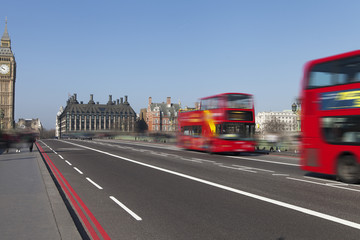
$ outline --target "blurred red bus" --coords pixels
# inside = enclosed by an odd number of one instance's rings
[[[302,146],[301,167],[303,170],[320,173],[336,175],[340,180],[349,183],[353,183],[358,182],[360,175],[359,165],[360,161],[360,50],[359,50],[307,62],[305,66],[302,90],[302,112],[301,116],[302,134]]]
[[[237,93],[224,93],[218,95],[202,98],[200,104],[200,110],[196,110],[188,111],[180,110],[178,117],[178,122],[179,130],[177,138],[178,146],[183,148],[211,152],[253,152],[255,149],[255,142],[254,138],[255,124],[253,96],[249,94]]]

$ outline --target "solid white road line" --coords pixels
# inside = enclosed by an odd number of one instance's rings
[[[332,183],[336,183],[337,181],[325,179],[320,178],[316,177],[307,176],[303,176],[304,178],[308,178],[309,179],[323,181]]]
[[[349,184],[339,182],[339,181],[332,180],[319,178],[319,177],[303,176],[305,178],[314,180],[328,182],[331,186],[331,184],[338,185],[349,186]],[[357,185],[353,185],[351,186],[355,186]]]
[[[114,197],[112,196],[110,196],[110,200],[111,199],[122,208],[127,212],[138,221],[140,221],[143,219],[140,217],[128,208],[122,203]]]
[[[263,169],[250,167],[244,166],[233,164],[232,166],[238,167],[246,169],[256,170],[261,171],[269,172],[273,172],[275,171]]]
[[[86,179],[95,186],[99,189],[102,190],[100,189],[104,189],[102,187],[93,181],[89,178],[87,177]]]
[[[297,164],[288,163],[280,162],[273,161],[258,159],[244,157],[234,156],[227,156],[227,157],[240,159],[245,160],[255,161],[262,162],[270,163],[275,164],[283,165],[294,166],[298,167],[301,165]]]
[[[223,165],[217,165],[220,167],[231,169],[243,171],[254,173],[258,173],[255,171],[253,171],[248,169],[236,167],[227,166]]]
[[[78,173],[82,174],[84,173],[77,168],[75,166],[74,168]]]
[[[274,176],[289,176],[289,174],[271,174]]]
[[[301,207],[283,202],[265,197],[247,192],[237,189],[216,183],[181,173],[166,169],[158,167],[148,164],[140,162],[127,158],[96,149],[81,145],[69,142],[63,141],[64,142],[81,147],[107,155],[140,165],[178,176],[198,182],[221,189],[225,190],[245,196],[262,201],[286,208],[306,214],[334,222],[354,228],[360,230],[360,224],[319,212]]]
[[[331,184],[325,183],[327,184],[316,182],[300,179],[295,178],[287,177],[287,179],[303,182],[310,183],[314,184],[319,185],[330,187],[342,189],[350,191],[359,192],[360,192],[360,190],[349,188],[338,186],[340,185]]]
[[[342,183],[326,183],[326,185],[335,186],[350,186],[348,184]]]
[[[66,163],[71,166],[72,165],[69,161],[65,160]]]

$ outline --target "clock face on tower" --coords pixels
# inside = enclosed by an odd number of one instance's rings
[[[3,64],[1,65],[0,66],[0,73],[3,74],[7,74],[8,73],[10,69],[8,65],[4,64]]]

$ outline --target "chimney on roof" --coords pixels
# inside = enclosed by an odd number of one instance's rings
[[[93,94],[90,94],[90,99],[88,103],[89,104],[95,104],[94,100],[93,99]]]
[[[152,104],[152,97],[149,97],[149,105]]]
[[[125,102],[123,103],[128,104],[128,97],[129,96],[125,95]]]
[[[112,95],[109,95],[109,100],[107,104],[108,105],[112,105]]]
[[[167,97],[167,103],[166,101],[167,107],[169,107],[171,106],[171,97]]]
[[[123,104],[123,97],[121,97],[120,100],[121,104]]]
[[[73,96],[71,96],[69,103],[76,104],[78,104],[77,98],[77,94],[75,92]]]
[[[116,100],[117,103],[115,104],[119,105],[119,99]]]

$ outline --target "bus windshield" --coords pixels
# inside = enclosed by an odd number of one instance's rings
[[[313,88],[324,87],[349,83],[360,82],[360,55],[355,57],[351,57],[349,58],[321,63],[316,65],[311,69],[309,77],[308,88]]]
[[[248,109],[252,109],[253,105],[252,98],[253,97],[249,95],[235,94],[229,94],[231,95],[227,95],[227,107],[229,108]]]

